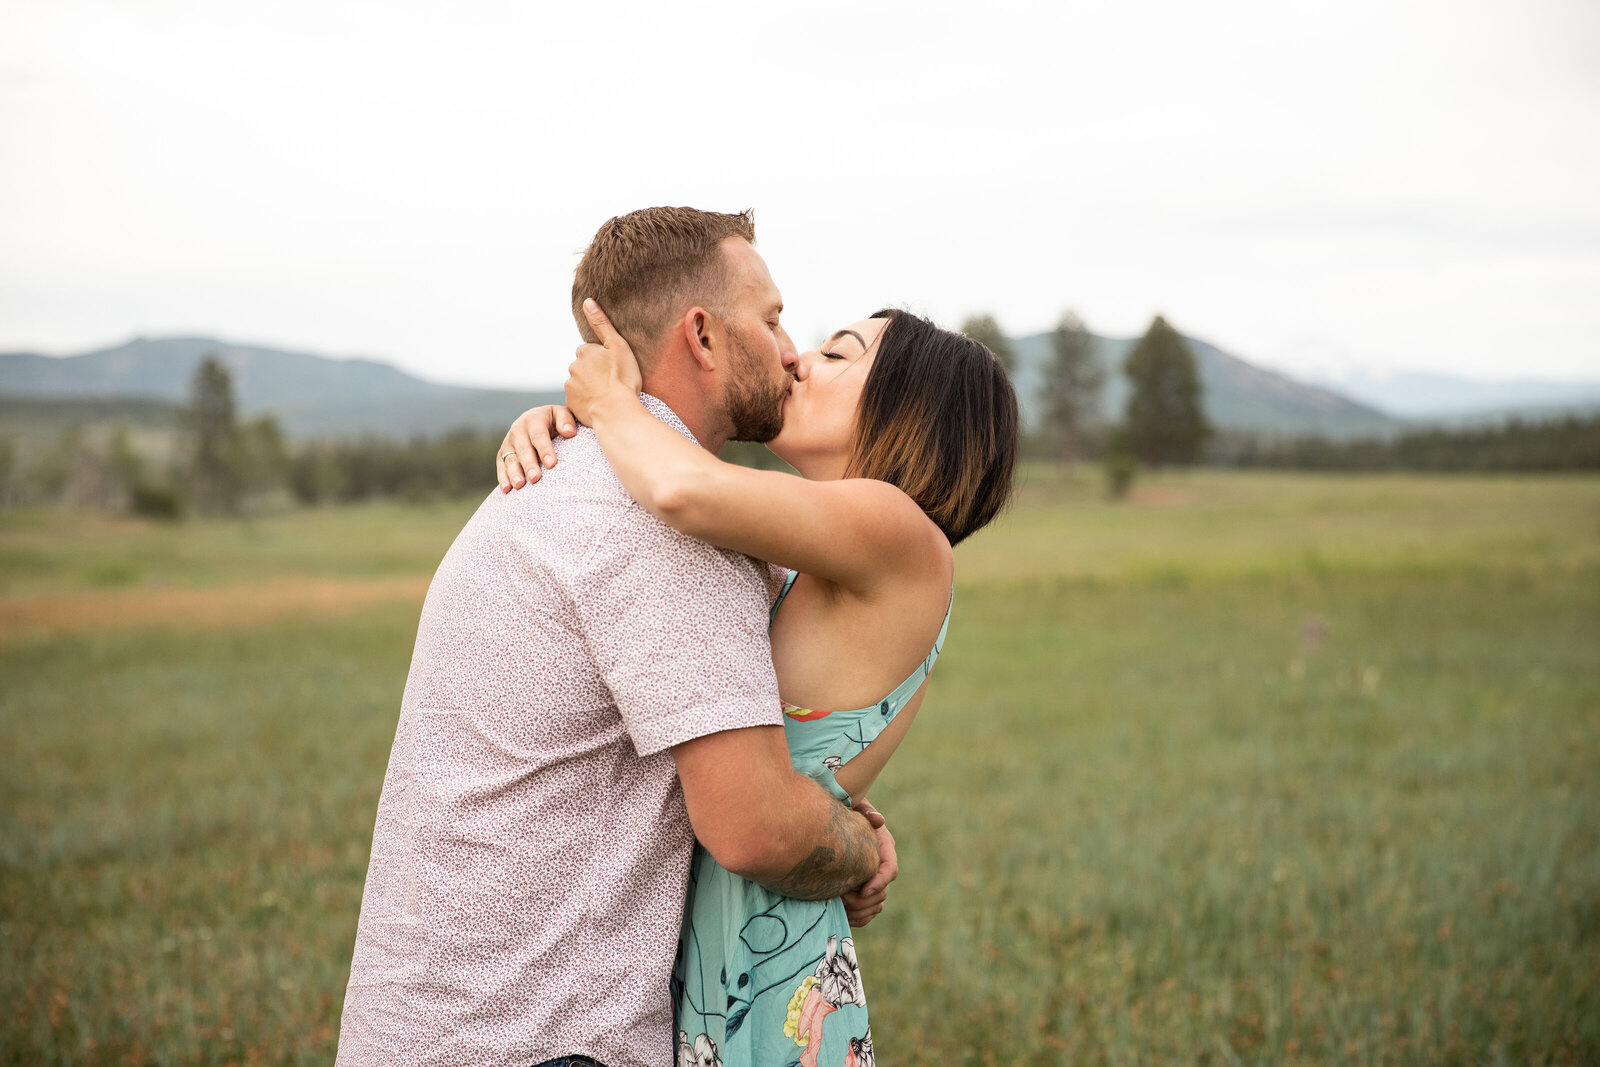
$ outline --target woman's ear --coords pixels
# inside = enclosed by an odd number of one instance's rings
[[[695,306],[688,310],[680,322],[680,328],[691,356],[707,372],[716,370],[717,349],[720,345],[721,338],[718,325],[712,315],[701,307]]]

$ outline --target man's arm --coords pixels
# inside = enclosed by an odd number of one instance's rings
[[[782,726],[759,726],[717,732],[672,747],[695,835],[718,862],[731,871],[790,898],[817,900],[841,896],[868,881],[879,870],[880,858],[876,833],[865,817],[844,806],[817,783],[792,770]]]
[[[584,638],[639,757],[670,750],[676,762],[694,831],[714,857],[730,870],[791,897],[814,899],[836,897],[867,882],[879,867],[879,853],[871,824],[791,767],[785,740],[780,700],[767,632],[769,592],[763,572],[751,561],[675,532],[636,506],[620,512],[568,584]]]

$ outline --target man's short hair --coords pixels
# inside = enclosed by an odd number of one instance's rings
[[[730,279],[726,257],[718,245],[730,236],[754,243],[755,235],[752,210],[734,214],[709,212],[687,207],[650,207],[612,218],[599,228],[576,269],[572,291],[572,310],[580,332],[587,342],[598,340],[582,312],[582,300],[593,297],[642,360],[652,353],[654,344],[675,318],[696,304],[720,313]]]

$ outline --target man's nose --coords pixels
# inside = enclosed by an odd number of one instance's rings
[[[788,368],[791,374],[798,380],[805,380],[809,375],[815,353],[807,352],[796,356]]]

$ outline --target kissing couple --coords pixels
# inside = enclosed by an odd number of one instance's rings
[[[713,1067],[873,1067],[867,1004],[850,928],[878,915],[898,869],[892,835],[865,797],[914,721],[952,609],[953,546],[993,519],[1009,497],[1017,442],[1017,399],[1002,366],[984,345],[900,310],[885,310],[836,331],[819,348],[800,354],[781,324],[782,298],[756,248],[752,215],[654,207],[608,220],[577,265],[571,300],[584,343],[566,381],[566,405],[532,409],[511,427],[498,462],[500,481],[446,553],[427,594],[378,811],[339,1039],[339,1067]],[[726,440],[763,441],[801,476],[725,464],[716,454]]]

